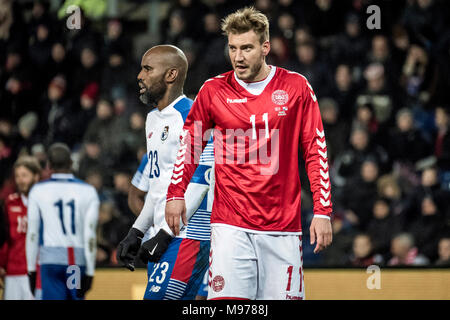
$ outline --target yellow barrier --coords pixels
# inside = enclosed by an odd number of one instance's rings
[[[380,289],[368,289],[367,284],[369,278],[374,274],[366,273],[366,269],[306,269],[304,273],[305,279],[306,299],[311,300],[328,300],[332,299],[351,300],[361,300],[384,299],[389,300],[408,299],[441,299],[450,300],[450,269],[421,269],[417,270],[407,269],[381,269]],[[147,278],[146,270],[140,269],[133,272],[123,269],[100,269],[96,271],[92,290],[87,295],[87,300],[141,300],[145,290]]]

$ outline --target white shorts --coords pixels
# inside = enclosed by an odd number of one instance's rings
[[[27,275],[16,275],[18,276],[6,275],[4,283],[4,300],[35,300],[31,292],[29,283],[29,279]]]
[[[262,233],[253,233],[238,229],[231,226],[212,224],[208,299],[235,299],[268,300],[304,300],[304,286],[302,252],[302,240],[300,235],[270,235]]]

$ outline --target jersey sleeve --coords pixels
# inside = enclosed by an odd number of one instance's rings
[[[40,211],[38,203],[38,198],[36,194],[32,189],[29,195],[27,213],[27,222],[26,245],[26,252],[27,268],[28,272],[35,272],[36,270],[37,260],[39,248],[39,242],[40,216]]]
[[[94,188],[92,192],[87,204],[84,223],[84,249],[86,261],[86,274],[90,276],[94,275],[95,268],[96,250],[96,231],[98,219],[100,202],[97,194]]]
[[[136,219],[132,227],[137,229],[144,233],[146,233],[150,228],[150,227],[154,225],[154,206],[153,202],[149,199],[145,198],[144,205],[139,215]]]
[[[132,179],[132,185],[138,189],[144,192],[148,192],[149,188],[149,180],[148,182],[149,168],[148,157],[146,153],[142,158],[139,166]]]
[[[195,171],[193,176],[187,188],[185,193],[186,209],[186,217],[188,221],[197,210],[200,206],[204,198],[210,189],[212,172],[213,168],[214,160],[214,149],[212,136],[206,146],[201,156],[199,161],[199,165]]]
[[[169,201],[177,199],[184,199],[186,190],[191,179],[199,163],[201,155],[210,137],[211,133],[207,131],[213,127],[213,123],[209,109],[212,99],[212,95],[210,87],[205,83],[199,92],[186,119],[180,138],[180,146],[174,168],[166,199]]]
[[[302,110],[301,137],[300,141],[307,174],[310,182],[310,186],[313,197],[314,217],[330,218],[332,213],[331,192],[327,151],[324,129],[316,96],[311,86],[305,78],[302,95],[303,101]]]

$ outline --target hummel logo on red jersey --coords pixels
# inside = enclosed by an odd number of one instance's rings
[[[11,206],[10,209],[11,212],[20,212],[22,211],[21,207],[17,206]]]
[[[237,99],[231,99],[227,98],[227,103],[245,103],[247,102],[247,98]]]

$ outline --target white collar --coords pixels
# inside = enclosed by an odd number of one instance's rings
[[[248,83],[242,80],[237,77],[236,72],[234,72],[234,76],[239,85],[241,85],[245,90],[254,95],[260,95],[272,79],[274,76],[276,71],[276,67],[270,65],[271,69],[268,76],[263,80],[256,82],[250,82]]]
[[[51,176],[52,179],[73,179],[74,177],[74,175],[70,173],[53,173]]]

